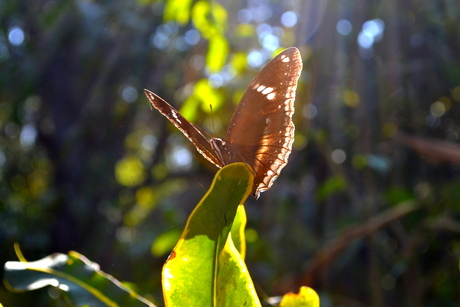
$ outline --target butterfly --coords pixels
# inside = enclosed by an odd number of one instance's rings
[[[151,104],[155,108],[170,121],[193,143],[197,150],[208,160],[219,168],[234,162],[243,162],[249,165],[254,175],[254,181],[251,194],[257,199],[261,193],[269,189],[287,163],[293,145],[295,127],[292,120],[297,83],[302,69],[302,61],[299,50],[295,47],[291,47],[283,51],[269,62],[257,75],[249,85],[234,113],[228,128],[225,140],[213,137],[206,137],[198,127],[188,121],[174,108],[159,96],[146,89],[144,91]]]

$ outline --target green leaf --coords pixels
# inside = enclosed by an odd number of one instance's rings
[[[154,306],[153,304],[122,285],[120,282],[113,277],[101,271],[98,264],[90,261],[82,255],[76,252],[71,251],[68,255],[59,253],[53,254],[40,260],[32,262],[20,261],[21,262],[12,261],[5,263],[4,282],[7,287],[13,291],[28,291],[38,289],[47,286],[52,286],[62,291],[63,295],[67,298],[72,305],[79,306],[90,306],[94,307],[105,306]]]
[[[224,167],[217,173],[209,190],[191,214],[188,220],[181,238],[163,268],[163,292],[166,306],[260,306],[255,290],[243,260],[233,244],[229,235],[238,206],[245,201],[251,190],[253,179],[252,174],[244,163],[235,163]]]
[[[231,237],[236,248],[241,256],[241,257],[244,261],[246,250],[245,227],[246,225],[247,220],[246,213],[244,207],[245,206],[239,206],[237,212],[235,219],[232,226],[231,233]]]
[[[320,307],[320,302],[319,297],[316,292],[312,288],[302,286],[300,290],[299,294],[292,293],[288,293],[284,295],[280,303],[279,307]]]

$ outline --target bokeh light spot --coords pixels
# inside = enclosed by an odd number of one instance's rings
[[[199,33],[196,29],[189,29],[185,34],[185,41],[190,45],[196,45],[199,41],[201,37]]]
[[[370,49],[376,41],[380,41],[383,36],[383,33],[385,26],[384,22],[380,19],[367,20],[363,25],[362,29],[358,36],[357,40],[360,47],[366,49]]]
[[[367,49],[371,47],[373,47],[372,46],[374,42],[374,38],[367,33],[361,32],[360,33],[358,36],[358,43],[360,47]]]
[[[459,101],[460,103],[460,86],[457,86],[452,89],[451,96],[454,101]]]
[[[192,155],[188,148],[182,145],[176,145],[174,146],[173,146],[171,155],[168,156],[167,163],[169,168],[175,170],[188,170],[191,168],[192,164]]]
[[[137,91],[133,86],[127,85],[122,85],[121,87],[120,85],[119,93],[123,100],[124,100],[129,103],[131,103],[137,100],[138,96],[138,92]]]
[[[158,142],[157,138],[153,135],[149,134],[142,137],[141,144],[142,148],[147,151],[152,152],[156,147],[158,143]]]
[[[37,135],[37,131],[33,125],[30,124],[24,125],[20,134],[20,142],[23,147],[26,148],[30,147],[35,144],[35,142]]]
[[[142,207],[149,209],[153,205],[155,200],[155,196],[151,187],[140,187],[136,192],[136,200],[138,204]]]
[[[439,117],[443,116],[446,110],[446,109],[445,105],[441,102],[439,101],[435,101],[437,102],[432,103],[430,107],[430,111],[435,117]]]
[[[360,102],[360,99],[359,94],[351,90],[345,90],[344,94],[343,95],[344,103],[348,106],[353,108],[358,106]]]
[[[298,20],[297,15],[295,12],[291,11],[287,11],[283,13],[281,17],[281,23],[286,27],[292,27],[296,25]]]
[[[134,156],[130,156],[123,159],[117,162],[115,166],[115,173],[117,181],[121,184],[125,186],[130,187],[136,186],[140,184],[144,181],[145,177],[143,164],[138,158]]]
[[[317,116],[318,112],[318,111],[315,105],[310,103],[309,103],[304,106],[302,111],[303,115],[306,119],[313,119]]]
[[[252,11],[254,12],[252,12],[254,20],[257,22],[263,22],[269,19],[272,15],[272,8],[267,5],[261,5]]]
[[[25,37],[24,31],[19,27],[17,26],[15,26],[11,28],[8,33],[8,39],[11,44],[15,46],[18,46],[24,43]]]
[[[258,51],[252,51],[248,54],[247,58],[248,64],[252,67],[257,67],[261,66],[263,62],[263,58],[262,54]]]
[[[352,26],[350,22],[348,20],[344,19],[337,21],[336,29],[338,33],[345,36],[346,35],[350,34],[352,30]]]
[[[253,16],[250,10],[246,9],[243,9],[239,11],[237,15],[237,18],[240,23],[244,23],[245,24],[250,22],[253,18]]]
[[[262,40],[262,45],[264,48],[265,49],[271,51],[275,51],[279,46],[279,39],[275,35],[269,34],[270,35],[266,35]]]
[[[346,154],[344,150],[340,149],[335,149],[331,154],[331,158],[334,163],[338,164],[342,164],[346,159]]]

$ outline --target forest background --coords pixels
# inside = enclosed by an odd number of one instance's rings
[[[320,294],[322,306],[457,306],[460,301],[460,144],[460,8],[455,0],[240,1],[118,0],[0,0],[0,263],[17,259],[12,245],[18,241],[25,256],[30,262],[55,252],[79,251],[118,279],[137,284],[139,294],[161,301],[160,269],[183,229],[187,217],[205,192],[216,171],[167,120],[151,108],[142,90],[147,87],[177,107],[189,120],[216,136],[224,136],[231,115],[247,85],[268,60],[285,47],[298,46],[305,62],[297,93],[295,119],[296,137],[289,163],[272,187],[257,200],[249,199],[246,204],[248,215],[248,268],[259,290],[270,295],[278,295],[308,284]],[[14,295],[0,286],[0,301],[6,306],[50,306],[49,289]]]

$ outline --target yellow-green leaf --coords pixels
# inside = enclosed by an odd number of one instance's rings
[[[284,295],[279,306],[280,307],[320,307],[320,302],[319,297],[316,292],[312,289],[304,286],[300,288],[299,294],[296,294],[291,292]]]
[[[251,191],[253,176],[244,163],[236,163],[226,166],[218,171],[209,190],[191,214],[188,220],[182,236],[164,267],[162,276],[164,297],[166,306],[244,306],[260,306],[253,285],[243,261],[233,244],[227,241],[239,205],[245,201]]]
[[[245,228],[247,220],[246,213],[244,208],[241,204],[238,208],[236,216],[232,226],[231,233],[232,240],[242,259],[244,260],[246,251],[246,250]]]

